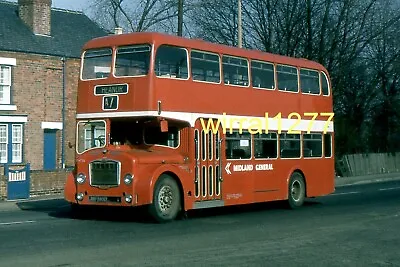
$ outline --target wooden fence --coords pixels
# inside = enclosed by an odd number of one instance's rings
[[[336,162],[336,171],[338,176],[342,176],[346,177],[351,176],[359,176],[363,175],[376,174],[391,173],[400,172],[400,153],[395,153],[391,154],[387,153],[372,153],[368,154],[353,154],[344,156]]]

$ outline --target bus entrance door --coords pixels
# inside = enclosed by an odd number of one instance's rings
[[[196,201],[193,208],[208,208],[220,206],[223,206],[222,197],[222,187],[223,181],[221,168],[222,164],[221,151],[224,151],[222,147],[222,141],[221,137],[222,127],[219,127],[218,131],[213,130],[212,128],[208,131],[202,127],[201,120],[197,121],[194,133],[195,151],[195,158],[196,162],[195,171],[195,193]],[[204,123],[209,123],[208,119],[204,119]],[[216,126],[216,121],[214,121],[214,122]]]

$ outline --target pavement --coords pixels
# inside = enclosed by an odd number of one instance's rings
[[[352,185],[365,184],[381,182],[392,181],[400,180],[400,173],[386,173],[382,174],[374,174],[361,176],[345,177],[336,177],[335,184],[336,187],[339,187]]]
[[[3,210],[23,209],[33,202],[38,202],[34,205],[38,205],[44,209],[46,208],[46,205],[53,205],[55,201],[59,202],[60,200],[62,203],[64,197],[62,192],[61,194],[45,195],[37,196],[33,196],[28,199],[7,201],[8,200],[0,200],[0,211]],[[346,177],[336,177],[335,186],[337,188],[353,185],[357,185],[374,183],[400,180],[400,173],[387,173],[383,174],[375,174],[362,176]]]

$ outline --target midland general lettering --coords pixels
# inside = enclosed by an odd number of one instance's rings
[[[241,165],[233,165],[233,171],[236,172],[249,171],[253,171],[254,167],[254,165],[252,164],[243,164]],[[271,164],[256,164],[255,167],[256,170],[273,170],[273,165]]]

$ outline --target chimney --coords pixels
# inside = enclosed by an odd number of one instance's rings
[[[18,0],[19,16],[26,25],[31,29],[34,34],[45,35],[51,36],[51,12],[52,0]]]
[[[115,35],[118,35],[123,33],[123,29],[120,27],[116,27],[114,31]]]

